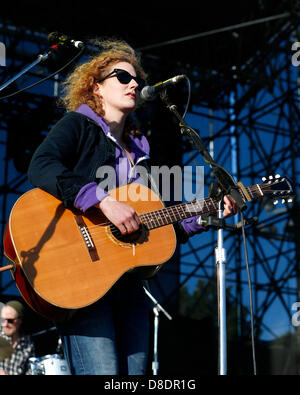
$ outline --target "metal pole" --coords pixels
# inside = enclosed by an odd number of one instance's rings
[[[223,230],[221,227],[218,231],[218,245],[216,249],[216,261],[218,272],[218,296],[219,320],[218,324],[219,338],[219,375],[227,375],[227,334],[226,311],[226,269],[225,265],[226,261],[226,252],[223,245],[224,238],[223,237]],[[218,214],[218,218],[222,220],[223,214],[223,202],[219,202]]]
[[[49,54],[47,53],[48,54],[38,55],[38,57],[34,62],[29,65],[15,76],[13,77],[5,83],[0,87],[0,91],[1,91],[7,87],[12,83],[15,81],[30,70],[42,61],[46,60],[48,58]]]
[[[153,375],[158,375],[159,364],[158,359],[158,339],[159,319],[159,312],[157,308],[155,307],[153,308],[154,316],[154,345],[153,360],[152,365]]]

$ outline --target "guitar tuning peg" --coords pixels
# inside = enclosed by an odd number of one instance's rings
[[[266,177],[262,177],[262,181],[265,182],[267,180]]]
[[[273,180],[274,177],[273,176],[269,176],[269,180]]]
[[[285,204],[286,200],[284,199],[282,199],[282,204]]]
[[[275,174],[275,178],[278,179],[281,177],[278,173],[276,176]]]
[[[289,198],[287,202],[289,203],[292,203],[293,201],[293,199],[291,198],[290,199]]]
[[[279,202],[280,201],[276,200],[273,202],[273,205],[277,205]]]

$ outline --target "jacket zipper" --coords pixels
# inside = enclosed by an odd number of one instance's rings
[[[118,145],[118,146],[125,154],[127,158],[130,168],[128,178],[128,183],[130,183],[132,181],[133,177],[133,173],[135,168],[138,164],[139,163],[149,158],[149,156],[147,155],[143,157],[139,158],[135,164],[132,164],[132,163],[126,151],[110,133],[106,136],[109,138]]]

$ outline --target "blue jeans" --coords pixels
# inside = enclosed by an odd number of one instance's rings
[[[72,374],[77,375],[145,375],[147,364],[149,337],[149,301],[143,289],[141,281],[126,276],[115,284],[107,294],[96,303],[83,309],[79,309],[69,321],[59,325],[59,329],[62,336],[63,348]]]

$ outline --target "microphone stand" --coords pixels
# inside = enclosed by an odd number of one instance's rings
[[[60,42],[57,44],[52,46],[43,54],[38,55],[37,59],[20,72],[15,76],[3,84],[0,88],[0,92],[11,84],[31,69],[38,64],[47,60],[53,53],[58,51],[59,45],[61,44]],[[42,82],[43,82],[56,75],[63,70],[68,66],[78,57],[84,52],[84,44],[79,42],[81,45],[77,47],[81,48],[79,53],[76,55],[62,67],[58,70],[49,75],[41,80],[16,92],[0,98],[1,99],[8,98],[16,94],[25,90],[33,87]]]
[[[158,338],[159,320],[159,316],[160,312],[164,312],[162,313],[170,320],[172,320],[172,318],[167,312],[158,302],[148,290],[149,286],[147,280],[143,281],[145,282],[146,286],[142,286],[146,294],[154,304],[153,310],[154,316],[154,339],[153,354],[153,358],[152,367],[153,375],[158,375],[159,362],[158,361]]]
[[[219,375],[227,375],[227,346],[226,313],[226,251],[224,247],[224,240],[222,223],[224,222],[223,217],[223,197],[228,194],[234,199],[240,211],[246,210],[247,205],[243,199],[238,186],[229,172],[215,162],[209,153],[199,135],[195,130],[189,127],[178,112],[176,106],[170,102],[166,90],[161,92],[160,97],[167,107],[176,117],[179,121],[179,125],[181,129],[181,134],[189,138],[193,146],[202,156],[205,162],[209,164],[213,170],[214,174],[218,181],[219,185],[214,194],[218,201],[218,215],[219,225],[217,228],[217,246],[215,253],[217,267],[218,289],[218,324],[219,348],[218,353],[219,359]],[[243,190],[246,190],[241,183],[239,183]]]
[[[218,297],[219,315],[218,320],[219,342],[219,375],[227,375],[227,328],[226,319],[227,321],[226,312],[226,251],[224,245],[223,229],[221,226],[217,231],[217,247],[215,250],[216,263],[217,267],[218,289]],[[218,217],[221,221],[223,217],[223,202],[222,200],[218,202]]]
[[[39,54],[37,58],[37,59],[27,66],[22,70],[15,76],[10,79],[6,82],[0,87],[0,91],[1,91],[7,87],[26,73],[34,67],[41,62],[46,61],[53,52],[55,50],[52,47],[48,49],[48,51],[43,54]]]

